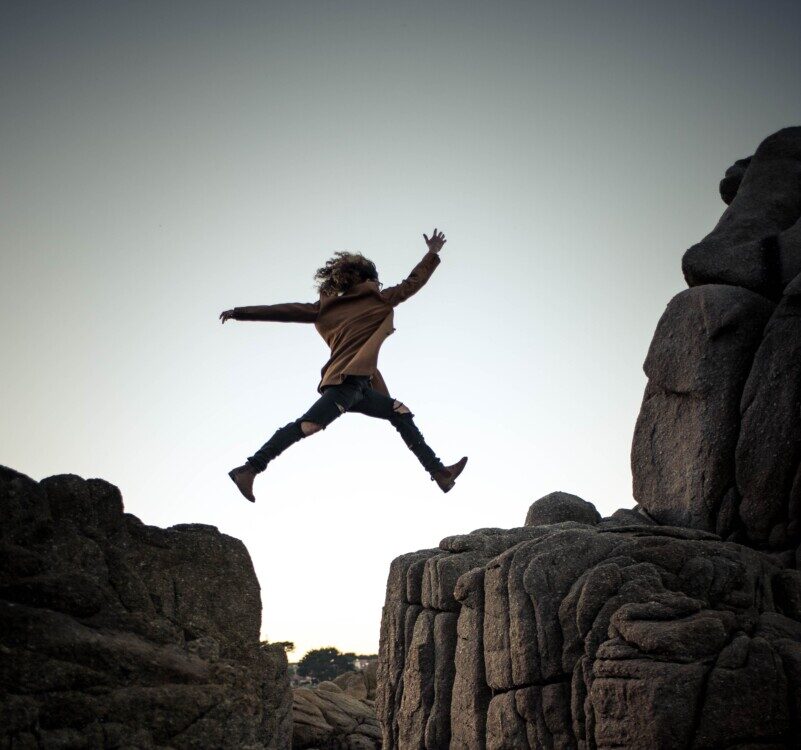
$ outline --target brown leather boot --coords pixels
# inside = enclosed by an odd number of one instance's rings
[[[255,503],[255,497],[253,494],[253,482],[257,473],[253,467],[246,463],[231,470],[228,474],[244,497],[250,501]]]
[[[434,480],[443,492],[447,493],[454,486],[456,478],[461,474],[467,462],[468,458],[464,457],[457,462],[431,474],[432,480]]]

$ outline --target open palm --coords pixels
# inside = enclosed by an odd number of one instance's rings
[[[423,236],[430,252],[438,253],[446,242],[444,233],[440,232],[435,228],[430,239],[424,232]]]

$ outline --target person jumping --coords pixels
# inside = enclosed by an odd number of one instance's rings
[[[315,275],[320,300],[313,303],[291,303],[233,308],[220,313],[220,320],[295,322],[312,323],[331,350],[330,357],[323,367],[317,391],[322,395],[301,417],[279,428],[265,444],[242,465],[230,470],[229,475],[244,496],[254,503],[253,484],[256,475],[264,471],[268,463],[294,443],[325,428],[344,412],[356,412],[389,421],[443,492],[448,492],[466,465],[467,456],[446,467],[428,445],[413,419],[414,415],[406,405],[391,396],[377,365],[379,350],[385,338],[395,331],[393,324],[394,308],[414,294],[425,284],[441,261],[439,253],[446,241],[444,235],[435,228],[431,238],[423,234],[428,250],[406,279],[396,286],[382,289],[375,264],[360,253],[336,252]]]

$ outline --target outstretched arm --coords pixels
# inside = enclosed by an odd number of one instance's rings
[[[407,299],[418,291],[428,280],[441,261],[438,254],[445,242],[444,233],[440,232],[435,228],[431,238],[424,234],[424,238],[428,247],[428,251],[420,262],[416,265],[407,278],[398,285],[382,290],[381,295],[384,300],[394,307]]]
[[[223,324],[230,319],[245,321],[301,322],[308,323],[315,322],[319,309],[319,301],[312,303],[285,303],[269,305],[238,307],[222,312],[219,316]]]

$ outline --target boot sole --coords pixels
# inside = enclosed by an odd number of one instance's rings
[[[255,503],[255,497],[246,495],[235,479],[235,473],[233,470],[229,472],[228,471],[228,475],[234,483],[242,496],[251,502]]]

